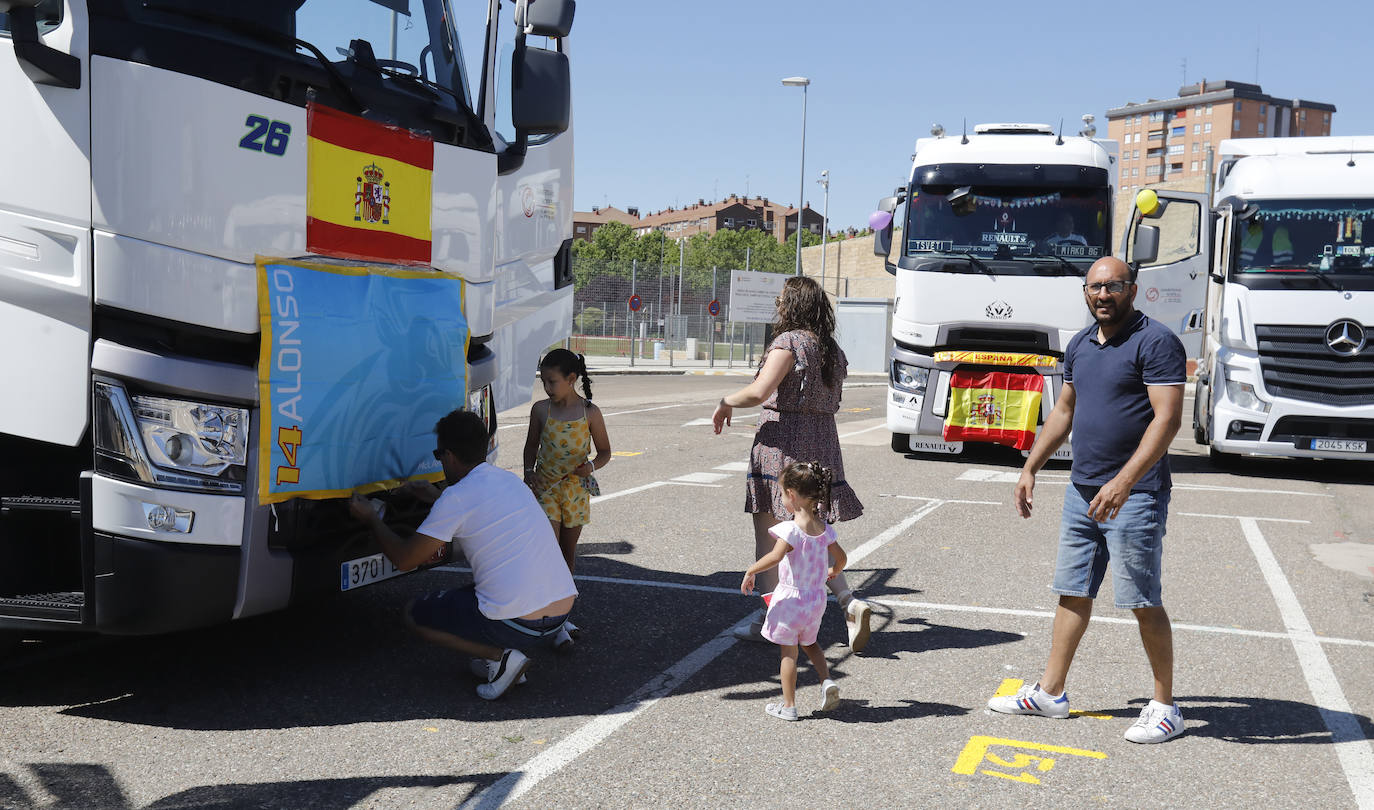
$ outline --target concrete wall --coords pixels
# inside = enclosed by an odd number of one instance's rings
[[[851,239],[831,240],[825,246],[825,289],[833,298],[893,298],[895,278],[885,271],[883,258],[873,255],[873,237],[869,235]],[[821,281],[822,245],[802,249],[803,274]],[[894,253],[901,240],[901,231],[897,230],[893,236]]]

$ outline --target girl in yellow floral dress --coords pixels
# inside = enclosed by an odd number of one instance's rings
[[[591,387],[584,356],[560,348],[549,352],[540,363],[540,379],[548,398],[533,404],[524,451],[524,478],[535,494],[550,521],[570,572],[574,570],[576,547],[583,527],[590,522],[590,497],[599,492],[593,473],[610,462],[611,448],[602,414],[591,401]],[[555,646],[564,650],[572,644],[572,635],[578,628],[568,621],[555,638]],[[584,396],[577,395],[575,387],[580,378]]]

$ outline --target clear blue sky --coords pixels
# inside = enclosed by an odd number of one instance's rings
[[[905,182],[913,143],[936,122],[957,133],[962,122],[1016,121],[1048,123],[1076,133],[1084,113],[1095,113],[1100,135],[1106,135],[1105,111],[1128,102],[1175,96],[1185,77],[1255,82],[1258,47],[1258,82],[1269,95],[1334,103],[1333,135],[1374,134],[1374,96],[1371,92],[1369,27],[1374,14],[1367,2],[1246,2],[1073,3],[963,2],[772,0],[581,0],[572,37],[576,150],[575,207],[584,211],[595,205],[638,206],[643,212],[746,192],[788,204],[796,201],[800,181],[801,89],[781,86],[783,76],[807,75],[806,196],[817,211],[823,206],[819,172],[829,168],[831,227],[863,226],[878,199]]]

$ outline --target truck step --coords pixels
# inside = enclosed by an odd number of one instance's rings
[[[79,499],[38,496],[16,496],[0,498],[0,514],[8,514],[16,512],[67,512],[74,516],[80,516],[81,503]]]
[[[0,597],[0,616],[47,619],[80,622],[85,600],[84,592],[50,592],[48,593],[28,594]]]

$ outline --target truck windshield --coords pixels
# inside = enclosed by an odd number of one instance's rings
[[[369,111],[370,117],[433,133],[436,139],[452,142],[480,140],[486,129],[476,126],[474,93],[455,23],[451,0],[247,0],[210,4],[197,0],[88,0],[91,14],[92,53],[161,68],[302,106],[310,99],[351,112]],[[479,9],[474,0],[463,0],[464,21],[477,59],[482,59],[485,30],[485,4]]]
[[[979,186],[959,187],[955,202],[949,200],[956,187],[943,185],[923,185],[913,189],[909,197],[905,245],[906,256],[941,255],[971,255],[984,260],[1011,260],[1022,267],[998,267],[997,273],[1079,273],[1083,270],[1070,262],[1089,262],[1107,254],[1108,192],[1107,188],[1062,188],[1011,186]],[[1038,258],[1050,260],[1045,262],[1025,261]]]
[[[1252,201],[1259,211],[1247,220],[1240,222],[1234,271],[1241,274],[1304,273],[1374,274],[1374,199],[1344,199],[1340,200],[1274,200]]]

